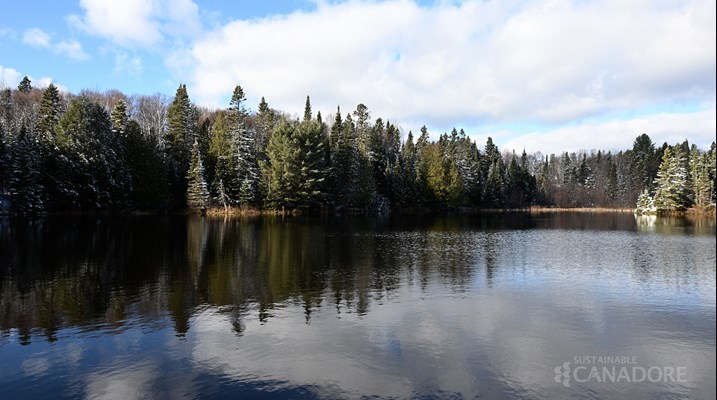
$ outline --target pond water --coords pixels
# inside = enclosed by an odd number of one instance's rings
[[[275,218],[238,219],[146,216],[101,218],[56,217],[33,220],[0,219],[0,385],[2,398],[474,398],[715,398],[715,220],[637,218],[627,213],[590,213],[522,214],[517,213],[442,217],[330,218]]]

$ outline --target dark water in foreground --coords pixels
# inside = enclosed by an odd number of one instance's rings
[[[222,220],[195,217],[49,218],[32,222],[0,218],[0,398],[365,398],[715,398],[715,222],[677,219],[637,220],[631,214],[505,214],[488,216],[384,218]]]

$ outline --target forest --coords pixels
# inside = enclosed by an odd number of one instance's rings
[[[480,147],[462,128],[431,136],[424,125],[415,135],[410,129],[403,139],[403,129],[382,118],[374,118],[365,104],[358,104],[352,112],[342,112],[340,107],[324,121],[321,112],[314,113],[307,95],[303,119],[271,108],[263,97],[255,113],[247,107],[244,90],[237,84],[226,109],[210,109],[192,104],[185,84],[180,84],[173,99],[161,94],[128,96],[116,90],[102,92],[83,90],[79,94],[61,93],[55,85],[35,89],[26,76],[17,88],[0,89],[0,212],[21,215],[76,212],[220,212],[293,211],[344,213],[378,213],[422,210],[515,209],[536,206],[569,208],[580,207],[635,208],[638,213],[663,213],[690,209],[715,212],[715,143],[705,150],[687,142],[657,145],[645,132],[636,136],[632,148],[616,152],[595,150],[556,154],[501,152],[490,138]]]

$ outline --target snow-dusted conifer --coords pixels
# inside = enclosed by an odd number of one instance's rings
[[[210,197],[207,184],[204,176],[205,172],[198,144],[195,140],[192,148],[190,164],[187,176],[188,187],[187,188],[187,204],[189,209],[193,211],[201,211],[206,210],[209,205]]]

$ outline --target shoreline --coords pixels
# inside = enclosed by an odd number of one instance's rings
[[[534,207],[501,209],[489,208],[453,207],[438,210],[423,207],[407,208],[382,213],[344,212],[339,212],[323,209],[307,211],[299,209],[286,210],[264,210],[256,208],[232,207],[227,208],[215,207],[200,211],[178,210],[149,210],[83,211],[47,212],[34,215],[14,215],[5,212],[0,213],[0,217],[26,217],[33,218],[55,216],[105,217],[140,216],[162,216],[199,215],[213,218],[222,217],[243,217],[278,216],[284,217],[309,216],[364,216],[399,215],[438,215],[442,214],[455,215],[517,213],[538,214],[576,213],[593,214],[630,213],[640,216],[710,218],[715,218],[715,209],[705,209],[691,208],[686,210],[644,214],[637,214],[635,208],[609,207],[552,207],[532,206]]]

